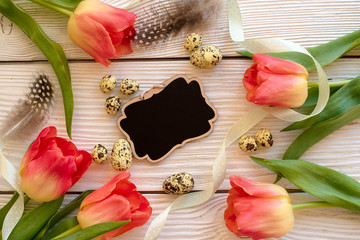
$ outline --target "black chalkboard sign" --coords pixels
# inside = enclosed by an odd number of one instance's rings
[[[210,134],[213,128],[213,123],[217,117],[216,110],[208,100],[204,92],[201,82],[196,78],[189,79],[184,75],[178,75],[162,83],[162,87],[154,87],[143,95],[133,99],[124,105],[122,109],[122,115],[118,120],[118,127],[126,136],[132,147],[135,158],[140,159],[147,159],[152,162],[156,162],[162,160],[175,149],[190,141],[204,137]]]

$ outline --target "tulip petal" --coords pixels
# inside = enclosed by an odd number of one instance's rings
[[[117,221],[130,220],[131,216],[130,205],[128,200],[122,196],[118,195],[111,195],[111,196],[96,204],[90,206],[84,210],[80,211],[77,218],[81,227],[84,228],[100,223],[113,221]],[[103,235],[96,239],[110,239],[118,235],[119,230],[123,228],[125,225],[119,229],[114,230]]]
[[[123,228],[118,229],[117,235],[116,236],[120,235],[136,227],[144,225],[148,220],[150,217],[152,212],[152,208],[150,207],[149,203],[145,197],[141,195],[140,202],[140,207],[136,210],[131,212],[131,222],[130,222],[122,227]]]
[[[256,87],[258,84],[254,81],[257,79],[256,74],[257,76],[256,68],[257,70],[257,65],[255,64],[253,65],[245,71],[243,80],[243,84],[246,90],[249,91]]]
[[[72,184],[74,185],[82,176],[91,164],[92,162],[92,158],[91,154],[85,151],[81,150],[77,152],[75,156],[75,160],[77,168],[77,171],[73,174],[72,179]]]
[[[295,62],[287,60],[282,59],[268,55],[262,54],[254,54],[253,56],[253,60],[258,64],[265,67],[270,72],[281,75],[298,75],[302,77],[306,78],[308,77],[308,73],[306,69],[301,65]]]
[[[111,195],[114,190],[116,189],[118,182],[125,181],[123,180],[128,180],[130,177],[130,173],[126,171],[119,174],[114,177],[108,182],[103,186],[85,198],[80,207],[80,211],[81,210],[85,209],[88,205],[91,205],[100,201],[101,201]],[[125,189],[124,187],[124,192],[128,191],[132,191],[134,189],[133,186],[129,186],[127,185]]]
[[[286,190],[280,186],[268,183],[264,183],[250,180],[242,177],[236,176],[231,176],[229,177],[231,185],[234,188],[229,191],[230,196],[235,194],[236,193],[235,197],[245,196],[264,197],[264,198],[268,197],[283,196],[287,196],[288,194]]]
[[[113,57],[115,54],[115,49],[113,45],[110,37],[104,26],[85,15],[79,15],[73,14],[70,18],[68,24],[68,33],[72,40],[78,45],[85,51],[91,55],[96,61],[106,66],[107,66],[111,63],[108,59]]]
[[[55,127],[51,126],[46,128],[41,131],[36,139],[25,153],[20,165],[20,175],[22,176],[25,169],[29,163],[37,154],[39,150],[40,145],[48,139],[52,138],[57,136],[57,130]]]
[[[257,74],[262,76],[260,77],[267,80],[262,83],[262,84],[248,92],[247,96],[247,100],[260,105],[270,105],[284,107],[298,107],[302,105],[305,101],[307,97],[307,82],[304,78],[288,75],[280,75],[272,76],[269,74],[262,72]]]
[[[44,202],[53,200],[61,196],[73,185],[72,182],[71,177],[76,171],[76,167],[73,156],[68,156],[64,157],[60,149],[50,150],[36,159],[35,159],[29,163],[24,172],[21,186],[24,192],[31,198],[37,201]]]
[[[280,237],[290,231],[294,222],[294,218],[292,212],[292,207],[289,201],[284,198],[277,198],[273,199],[263,198],[256,198],[251,197],[247,198],[239,198],[234,201],[234,214],[236,217],[236,224],[238,227],[238,231],[242,233],[245,236],[249,236],[255,239],[261,239],[273,237]]]
[[[82,14],[88,16],[97,22],[102,24],[108,31],[117,32],[122,31],[129,27],[133,25],[137,16],[135,14],[124,9],[117,8],[97,0],[87,0],[80,3],[76,9],[74,13],[78,15]]]

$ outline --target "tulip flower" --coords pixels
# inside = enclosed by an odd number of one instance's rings
[[[130,44],[133,42],[135,35],[134,23],[136,18],[136,15],[123,9],[117,8],[104,3],[98,0],[85,0],[80,2],[75,10],[71,15],[68,24],[68,33],[73,42],[75,43],[90,55],[98,62],[106,66],[108,66],[111,62],[107,59],[114,58],[118,58],[125,54],[133,53]]]
[[[286,60],[263,54],[254,54],[253,59],[256,63],[246,70],[243,80],[243,84],[246,90],[248,91],[246,96],[247,100],[256,104],[295,108],[300,106],[305,102],[308,93],[307,88],[308,88],[307,84],[308,74],[307,70],[301,65],[292,61]]]
[[[92,161],[92,157],[87,151],[78,150],[72,142],[60,137],[57,137],[57,131],[55,127],[48,127],[43,129],[36,139],[26,152],[20,164],[20,174],[22,177],[21,188],[31,199],[42,202],[46,202],[54,200],[64,194],[78,181],[88,168]]]
[[[131,221],[120,228],[104,234],[95,239],[107,240],[117,236],[138,226],[141,226],[147,222],[151,215],[152,210],[146,198],[136,190],[136,186],[128,180],[131,175],[127,172],[123,172],[113,178],[101,188],[92,193],[84,199],[80,207],[80,211],[77,218],[82,229],[99,223],[114,221],[122,221],[129,220]]]
[[[247,236],[255,239],[274,238],[283,236],[291,230],[294,224],[294,220],[293,211],[288,194],[285,189],[277,185],[253,181],[237,176],[230,176],[230,182],[232,187],[229,191],[229,195],[227,199],[228,206],[224,213],[224,217],[227,228],[232,232],[238,236]]]

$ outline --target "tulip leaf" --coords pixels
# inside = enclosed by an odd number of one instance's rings
[[[340,128],[346,125],[352,121],[360,117],[360,104],[337,116],[324,121],[314,125],[307,129],[302,133],[293,141],[284,154],[283,159],[297,159],[307,150],[312,146],[324,138]]]
[[[0,13],[1,13],[15,24],[32,40],[48,59],[55,72],[59,82],[61,88],[65,113],[65,117],[68,136],[71,138],[71,132],[73,109],[73,95],[71,85],[71,79],[70,72],[68,64],[67,59],[63,50],[60,45],[55,42],[48,37],[34,19],[26,12],[23,9],[16,5],[10,0],[0,0]]]
[[[13,230],[9,236],[8,240],[29,240],[33,239],[36,234],[44,227],[49,220],[57,211],[60,207],[64,199],[64,195],[53,201],[43,203],[29,212],[22,216],[20,220]]]
[[[0,213],[0,230],[2,229],[3,223],[6,216],[9,211],[19,196],[20,195],[16,192],[14,192],[13,196],[7,204],[1,208]],[[29,197],[25,195],[24,200],[24,206],[28,202],[30,198]]]
[[[281,131],[287,131],[309,127],[313,125],[323,121],[337,116],[345,112],[355,106],[360,104],[360,76],[357,76],[334,93],[329,99],[327,104],[322,112],[314,116],[309,118],[302,121],[296,122],[290,125]]]
[[[69,9],[75,9],[80,2],[84,0],[42,0],[42,2],[64,8]]]
[[[315,87],[310,87],[312,88],[308,88],[308,96],[305,102],[302,106],[298,107],[301,108],[310,107],[316,105],[318,100],[319,90],[319,89]],[[335,92],[341,88],[341,86],[336,86],[332,87],[330,84],[330,96],[332,96]]]
[[[333,62],[351,50],[355,48],[360,45],[360,30],[356,30],[358,31],[353,32],[329,42],[318,46],[312,47],[307,49],[312,56],[318,61],[321,66],[325,66]],[[305,57],[307,55],[297,52],[282,52],[278,53],[264,53],[266,54],[280,58],[291,60],[300,64],[304,66],[308,71],[316,69],[312,59],[309,56]],[[237,53],[247,57],[252,57],[252,53],[245,51],[238,51]]]
[[[54,239],[59,240],[89,240],[95,237],[105,233],[116,229],[121,227],[130,221],[118,221],[116,222],[107,222],[94,225],[91,226],[66,236],[58,238],[54,238]]]
[[[92,192],[94,191],[90,190],[89,190],[84,192],[72,201],[67,205],[60,210],[54,215],[52,217],[48,222],[44,228],[32,239],[34,240],[38,240],[42,239],[42,238],[48,229],[49,229],[58,222],[58,221],[71,212],[76,208],[78,208],[85,197],[87,196]]]
[[[316,69],[315,65],[311,57],[310,56],[300,52],[288,51],[290,52],[279,52],[263,53],[267,55],[268,55],[287,60],[290,60],[299,64],[303,66],[309,71],[313,69]],[[247,57],[252,58],[253,54],[247,51],[237,51],[237,53]]]
[[[270,170],[274,169],[287,179],[292,183],[304,191],[318,198],[336,206],[351,210],[360,214],[360,183],[352,178],[335,170],[302,160],[271,160],[252,157],[250,158],[256,162],[262,162],[262,166],[267,165]]]
[[[58,224],[56,226],[46,233],[46,235],[40,240],[50,240],[72,228],[78,225],[77,217],[75,216],[73,217],[71,217],[67,218]]]

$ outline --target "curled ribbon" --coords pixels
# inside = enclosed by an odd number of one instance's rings
[[[2,239],[6,240],[20,219],[23,213],[24,209],[24,194],[20,187],[21,178],[17,170],[6,157],[2,154],[2,146],[0,146],[0,173],[13,188],[18,192],[19,196],[7,214],[4,220],[2,230]]]
[[[145,236],[145,240],[154,240],[159,236],[170,211],[191,207],[207,202],[217,190],[225,178],[226,170],[226,156],[225,149],[238,138],[244,134],[267,116],[270,114],[282,120],[293,122],[305,119],[320,113],[325,107],[329,97],[329,87],[326,75],[319,63],[316,61],[306,49],[292,42],[279,39],[263,39],[245,40],[240,9],[237,0],[227,0],[227,6],[229,22],[229,29],[232,40],[236,42],[247,50],[254,53],[282,52],[285,51],[295,51],[304,53],[310,56],[314,61],[317,71],[319,82],[319,97],[316,107],[310,115],[305,115],[290,109],[278,107],[257,107],[235,123],[226,135],[213,165],[212,174],[212,181],[210,186],[204,190],[180,196],[172,203],[159,215],[151,223]]]

